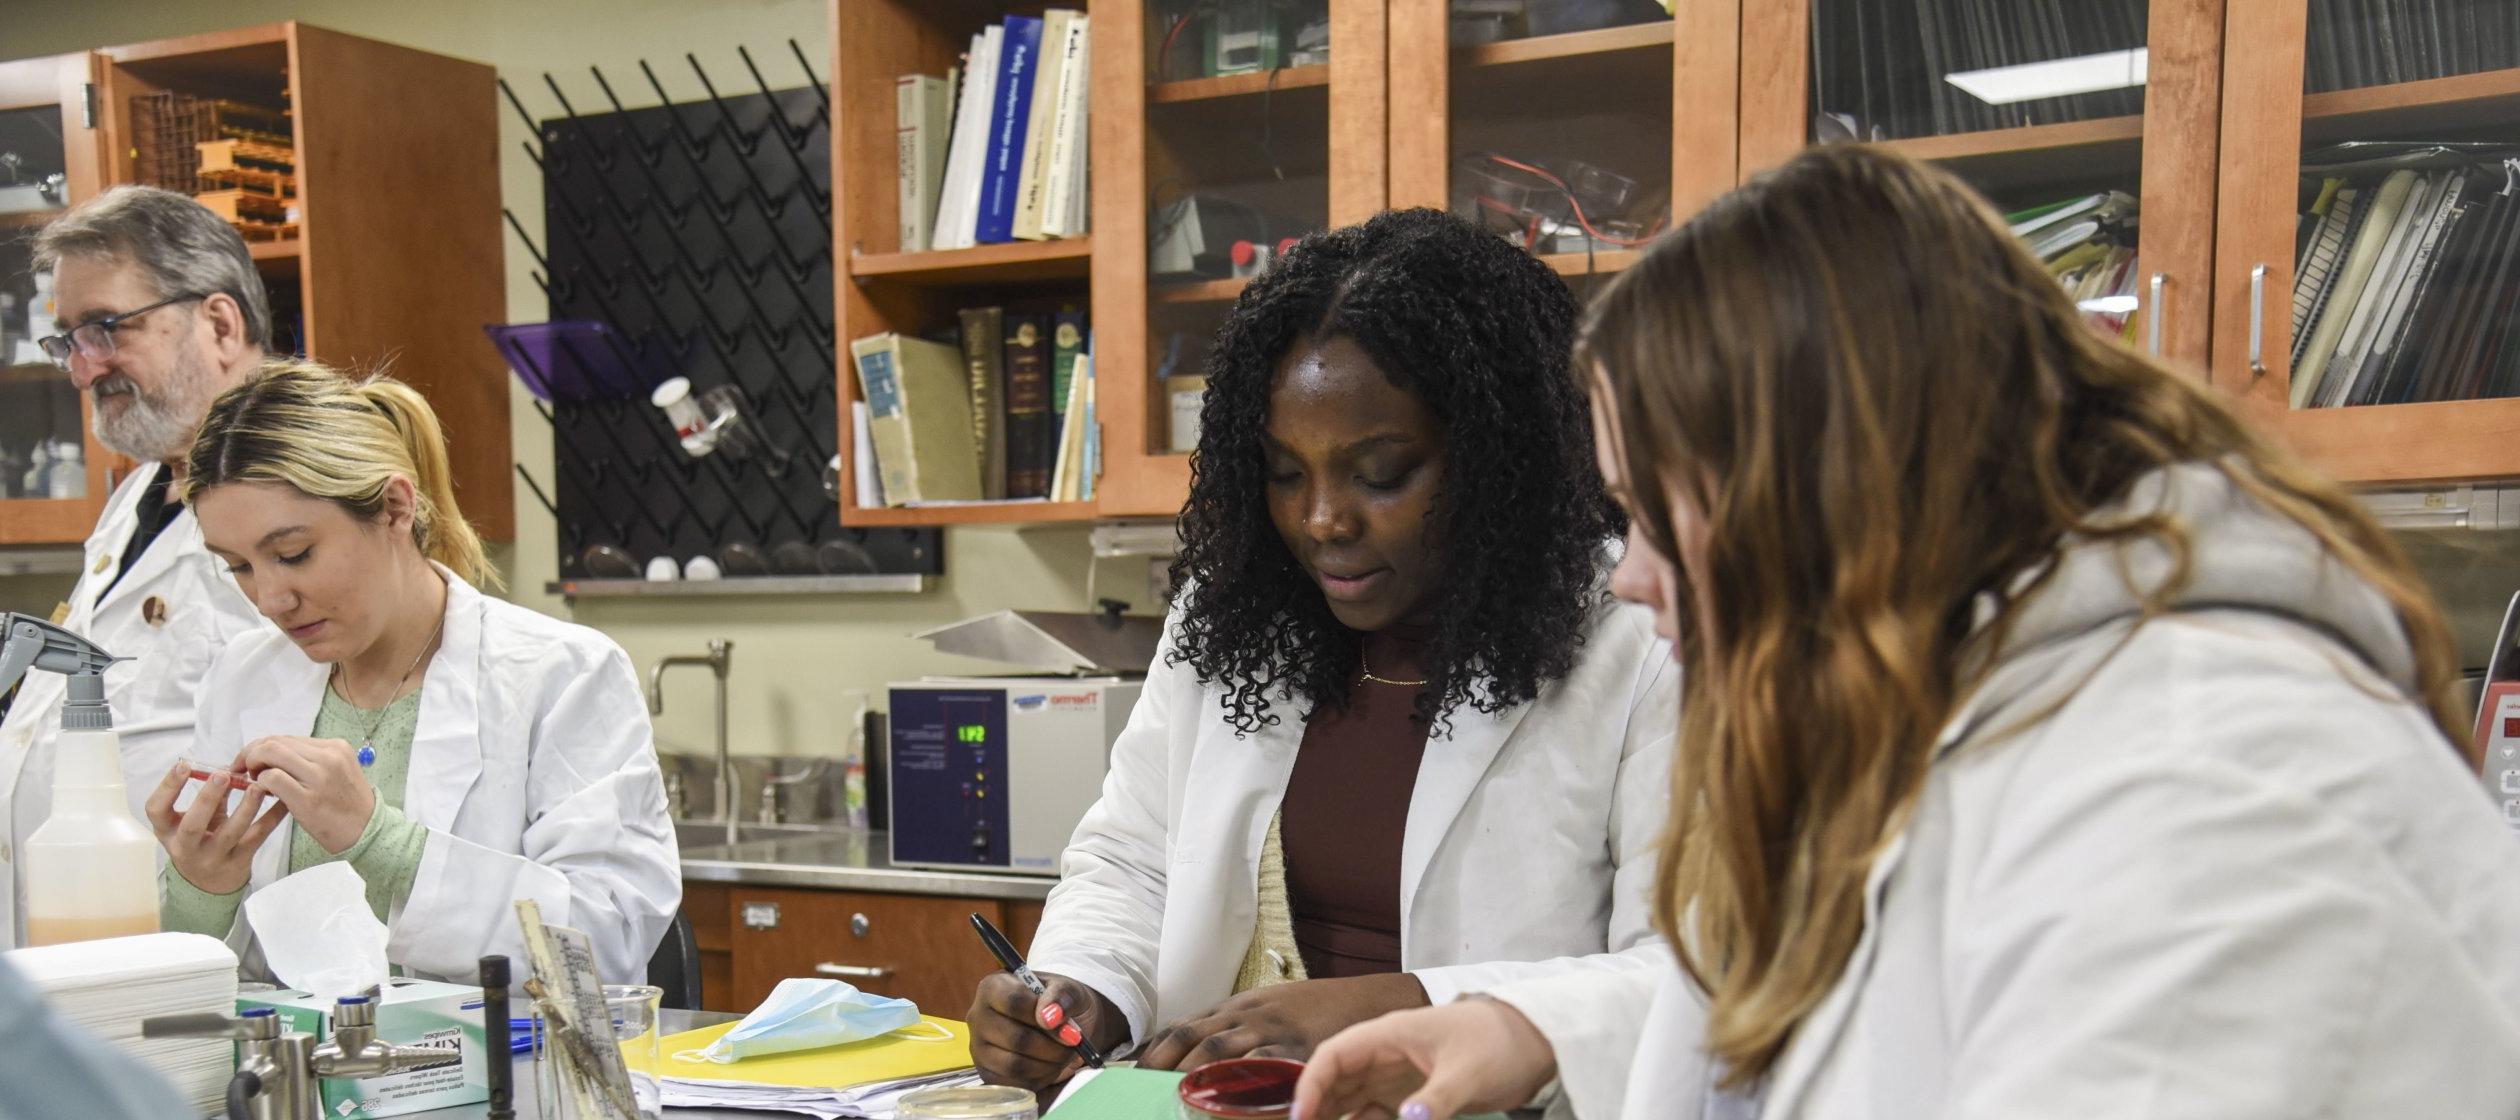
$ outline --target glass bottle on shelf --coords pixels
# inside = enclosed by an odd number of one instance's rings
[[[64,178],[68,154],[61,139],[62,107],[52,103],[0,109],[0,499],[75,500],[87,498],[86,458],[78,393],[34,341],[54,331],[49,275],[32,272],[31,241],[36,229],[66,208],[69,201]]]

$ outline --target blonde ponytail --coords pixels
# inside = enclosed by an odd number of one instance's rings
[[[357,381],[317,363],[293,358],[268,361],[248,383],[226,392],[213,403],[188,455],[184,498],[188,503],[213,486],[237,482],[278,482],[371,519],[382,510],[387,486],[396,474],[411,479],[415,495],[414,539],[422,554],[477,586],[497,588],[499,577],[488,562],[479,535],[463,517],[454,492],[443,430],[425,397],[405,383],[380,375]]]

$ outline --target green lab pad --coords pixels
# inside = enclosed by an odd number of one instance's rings
[[[1074,1120],[1174,1120],[1178,1117],[1177,1092],[1182,1072],[1142,1070],[1124,1067],[1105,1068],[1062,1098],[1042,1119],[1067,1118]],[[1464,1115],[1458,1120],[1507,1120],[1500,1114]]]
[[[1086,1082],[1063,1096],[1044,1118],[1060,1117],[1081,1120],[1175,1120],[1178,1114],[1177,1088],[1183,1076],[1182,1072],[1113,1067],[1103,1069]]]

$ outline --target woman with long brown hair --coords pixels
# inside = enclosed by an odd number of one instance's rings
[[[2344,494],[2256,436],[2203,386],[2083,329],[2064,294],[1966,187],[1939,171],[1870,149],[1813,150],[1728,196],[1650,250],[1592,308],[1576,366],[1592,378],[1603,469],[1632,512],[1662,579],[1641,582],[1689,666],[1655,913],[1679,960],[1658,988],[1614,977],[1495,989],[1494,998],[1383,1018],[1332,1040],[1304,1079],[1302,1114],[1425,1117],[1526,1103],[1555,1083],[1583,1117],[2514,1117],[2520,1107],[2520,850],[2481,792],[2461,739],[2451,647],[2433,605],[2391,541]]]

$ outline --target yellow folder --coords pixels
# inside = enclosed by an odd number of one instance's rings
[[[675,1058],[677,1053],[702,1049],[739,1024],[732,1022],[667,1036],[660,1040],[658,1069],[648,1070],[640,1055],[627,1055],[630,1068],[667,1078],[732,1082],[807,1088],[836,1088],[943,1072],[971,1065],[968,1027],[962,1022],[926,1016],[926,1028],[906,1028],[915,1035],[932,1036],[938,1027],[953,1035],[952,1041],[902,1037],[896,1034],[837,1046],[760,1056],[725,1064]]]

